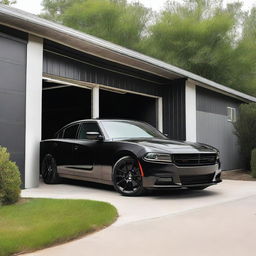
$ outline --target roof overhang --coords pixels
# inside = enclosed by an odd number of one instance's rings
[[[165,78],[172,80],[182,78],[189,79],[199,86],[203,86],[238,99],[248,102],[256,102],[256,98],[232,89],[187,71],[150,57],[109,42],[98,38],[75,30],[59,24],[46,20],[24,11],[4,5],[0,5],[0,23],[4,25],[18,29],[43,38],[48,39],[67,46],[90,54],[108,60],[127,66],[131,67]]]

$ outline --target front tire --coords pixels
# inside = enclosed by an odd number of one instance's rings
[[[113,168],[112,178],[113,184],[116,190],[117,191],[121,194],[125,196],[137,196],[142,195],[145,191],[144,187],[143,186],[142,176],[140,170],[138,160],[130,156],[125,156],[121,158],[115,163],[115,164]]]
[[[55,159],[50,155],[46,155],[43,160],[42,163],[42,177],[45,183],[48,184],[56,184],[60,182],[60,179],[57,172],[57,167]]]

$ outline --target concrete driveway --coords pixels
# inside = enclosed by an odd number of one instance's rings
[[[45,256],[68,256],[73,255],[78,256],[90,255],[95,256],[136,255],[169,255],[176,256],[180,255],[201,256],[217,256],[246,256],[255,255],[256,229],[256,182],[250,181],[226,181],[203,191],[188,191],[182,190],[176,191],[154,192],[146,196],[134,198],[122,197],[110,187],[77,182],[72,184],[50,185],[41,184],[39,188],[23,190],[22,197],[37,197],[91,199],[109,202],[117,207],[120,217],[112,226],[101,231],[72,242],[32,253],[26,255]]]

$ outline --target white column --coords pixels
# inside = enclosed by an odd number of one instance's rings
[[[162,97],[160,97],[157,99],[158,113],[158,130],[161,132],[163,132],[163,106]]]
[[[99,86],[96,86],[92,88],[92,97],[91,102],[92,100],[91,105],[91,113],[92,111],[91,116],[93,118],[99,118]]]
[[[27,59],[26,82],[26,123],[25,146],[25,188],[29,188],[38,186],[39,182],[39,154],[41,135],[42,98],[42,84],[43,62],[43,39],[29,34],[29,38],[27,48]]]
[[[186,116],[186,139],[187,141],[196,142],[197,138],[196,129],[196,86],[190,82],[188,81],[186,83],[185,92],[185,96]]]

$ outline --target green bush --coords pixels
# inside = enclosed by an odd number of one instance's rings
[[[10,161],[10,155],[7,150],[6,148],[0,146],[0,205],[6,204],[10,204],[14,203],[18,201],[20,196],[20,186],[21,184],[20,173],[17,166],[14,162]]]
[[[250,165],[251,153],[254,148],[256,148],[256,135],[255,137],[256,131],[256,103],[252,103],[248,104],[244,104],[240,105],[239,110],[239,116],[237,121],[234,125],[235,129],[235,133],[238,137],[238,141],[241,149],[241,155],[245,163],[246,167],[249,171]]]
[[[256,147],[253,151],[252,149],[251,158],[251,173],[252,177],[256,178]]]

